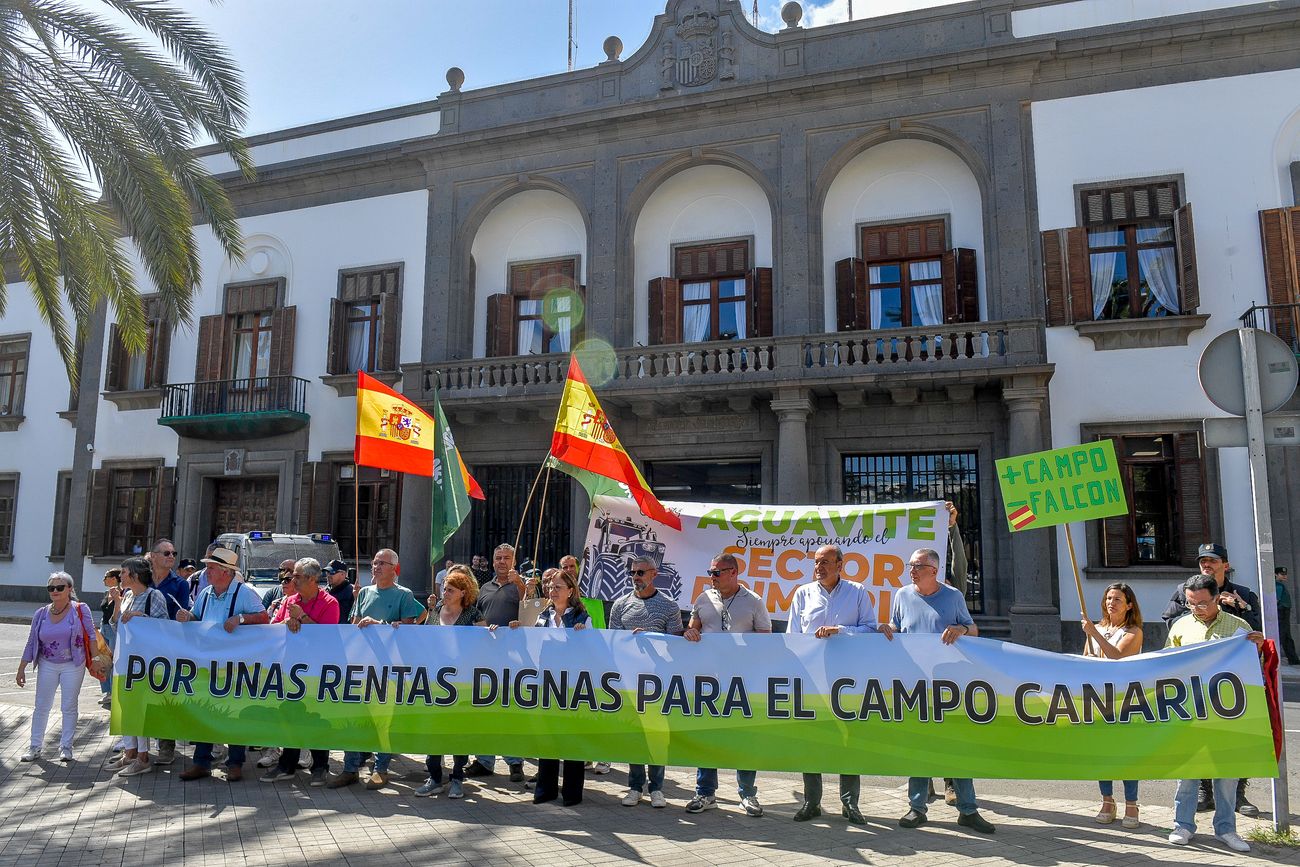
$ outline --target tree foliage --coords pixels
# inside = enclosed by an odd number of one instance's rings
[[[99,302],[106,301],[128,350],[144,351],[148,328],[124,237],[131,240],[171,322],[188,321],[200,278],[200,260],[193,225],[206,222],[229,257],[240,258],[243,246],[231,201],[193,153],[194,140],[202,133],[220,145],[248,178],[254,169],[240,134],[246,115],[246,97],[237,67],[217,42],[196,21],[161,0],[97,0],[102,10],[59,0],[0,0],[0,259],[27,284],[72,376],[77,342]],[[7,285],[0,282],[0,318],[5,314]]]

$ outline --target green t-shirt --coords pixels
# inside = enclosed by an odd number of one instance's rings
[[[382,590],[372,585],[362,588],[353,611],[353,618],[357,620],[367,617],[386,623],[391,623],[419,616],[425,608],[416,600],[412,592],[398,583],[390,587]]]

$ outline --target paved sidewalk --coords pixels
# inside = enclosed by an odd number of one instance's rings
[[[178,777],[186,761],[141,777],[120,779],[101,769],[111,743],[105,714],[83,706],[74,764],[18,762],[28,740],[30,710],[0,703],[0,865],[267,865],[315,863],[395,867],[406,864],[505,864],[572,865],[634,863],[651,865],[720,864],[730,865],[873,864],[899,858],[918,865],[982,864],[1059,865],[1300,863],[1300,851],[1256,848],[1248,857],[1231,853],[1206,834],[1182,850],[1165,842],[1171,820],[1168,783],[1144,783],[1143,827],[1133,832],[1094,823],[1095,801],[995,797],[982,800],[982,811],[999,829],[989,838],[958,828],[955,811],[939,802],[931,806],[931,824],[914,832],[897,828],[896,820],[907,808],[901,779],[868,778],[860,805],[871,824],[857,829],[835,814],[807,824],[792,823],[801,781],[793,774],[759,774],[766,816],[755,820],[740,812],[730,787],[723,787],[720,809],[689,816],[682,808],[692,793],[693,769],[670,769],[665,789],[670,808],[621,807],[624,773],[588,777],[585,801],[576,808],[531,805],[531,795],[502,775],[468,782],[464,801],[413,798],[412,791],[423,779],[422,757],[401,757],[393,766],[403,776],[381,791],[366,791],[359,785],[340,790],[308,788],[305,773],[294,783],[261,784],[251,752],[243,783],[229,783],[219,777],[184,784]],[[835,782],[828,778],[825,807],[835,806]],[[1243,834],[1257,823],[1241,818],[1239,828]]]

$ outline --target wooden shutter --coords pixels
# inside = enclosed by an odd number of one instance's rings
[[[164,466],[158,469],[158,481],[153,538],[174,538],[174,513],[176,490],[176,468]]]
[[[837,319],[837,330],[842,331],[870,328],[867,311],[867,296],[865,262],[861,259],[855,257],[840,260],[835,263],[835,276]]]
[[[649,286],[649,341],[651,345],[675,344],[682,342],[682,301],[681,280],[661,277],[651,280]]]
[[[301,473],[298,518],[298,532],[306,534],[320,532],[337,533],[338,528],[334,527],[334,516],[331,509],[333,488],[335,483],[336,465],[329,462],[303,462]]]
[[[125,387],[124,381],[129,364],[129,360],[121,339],[119,327],[116,323],[110,326],[109,335],[109,345],[105,383],[105,391],[123,391]]]
[[[960,248],[944,252],[941,263],[944,323],[975,322],[979,320],[978,307],[978,277],[975,250]]]
[[[146,376],[146,388],[161,388],[166,385],[172,327],[171,322],[165,317],[157,317],[150,321],[153,344],[149,367]]]
[[[386,287],[379,299],[376,369],[383,371],[396,371],[398,367],[398,349],[400,330],[400,297],[395,288],[391,292]]]
[[[1191,203],[1187,203],[1177,209],[1174,214],[1175,239],[1182,313],[1187,314],[1196,312],[1200,304]]]
[[[1261,210],[1259,214],[1267,296],[1267,304],[1287,304],[1300,302],[1300,207]]]
[[[269,375],[273,377],[278,376],[291,376],[293,371],[296,325],[296,306],[288,306],[274,310],[271,316],[271,353],[269,365]]]
[[[1180,554],[1183,566],[1194,568],[1197,564],[1197,552],[1200,545],[1209,540],[1210,536],[1204,477],[1204,469],[1198,433],[1181,433],[1174,436],[1175,469],[1177,489],[1176,494],[1179,506]]]
[[[346,350],[347,314],[349,303],[342,299],[331,299],[330,303],[329,326],[327,342],[327,373],[333,375],[345,373]]]
[[[943,219],[915,223],[865,227],[862,230],[862,256],[865,261],[870,262],[929,256],[941,256],[945,251],[946,228]]]
[[[1046,230],[1040,234],[1041,239],[1047,326],[1065,325],[1080,321],[1092,321],[1091,275],[1088,254],[1086,229],[1078,227],[1064,229]]]
[[[677,248],[674,252],[674,277],[684,281],[714,279],[722,276],[744,274],[749,271],[749,245],[747,240]]]
[[[771,268],[755,268],[750,273],[748,280],[748,289],[750,313],[750,337],[771,337],[773,333],[773,288]]]
[[[1129,474],[1125,468],[1121,467],[1121,483],[1124,488],[1126,500],[1130,505],[1130,512],[1102,519],[1101,526],[1102,563],[1105,567],[1120,568],[1130,566],[1132,559],[1133,521],[1131,512],[1133,501]],[[1115,436],[1114,440],[1116,451],[1121,453],[1124,447],[1122,437]],[[1094,438],[1098,440],[1112,438],[1104,435]]]
[[[107,555],[108,551],[108,525],[109,519],[112,470],[103,468],[91,472],[91,488],[88,506],[87,533],[87,554],[93,557]]]
[[[227,316],[218,314],[199,318],[198,345],[196,361],[195,380],[200,382],[226,379],[224,364],[225,343],[227,336]]]
[[[514,355],[515,312],[513,296],[505,293],[490,295],[487,301],[487,356],[492,357],[500,357]]]

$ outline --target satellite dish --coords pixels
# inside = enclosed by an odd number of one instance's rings
[[[1240,334],[1241,329],[1226,332],[1213,339],[1200,356],[1198,371],[1201,387],[1211,402],[1224,412],[1243,417],[1246,409]],[[1255,333],[1257,369],[1262,411],[1268,413],[1279,409],[1287,403],[1295,391],[1300,371],[1295,354],[1285,342],[1273,334],[1257,329],[1250,329]]]

